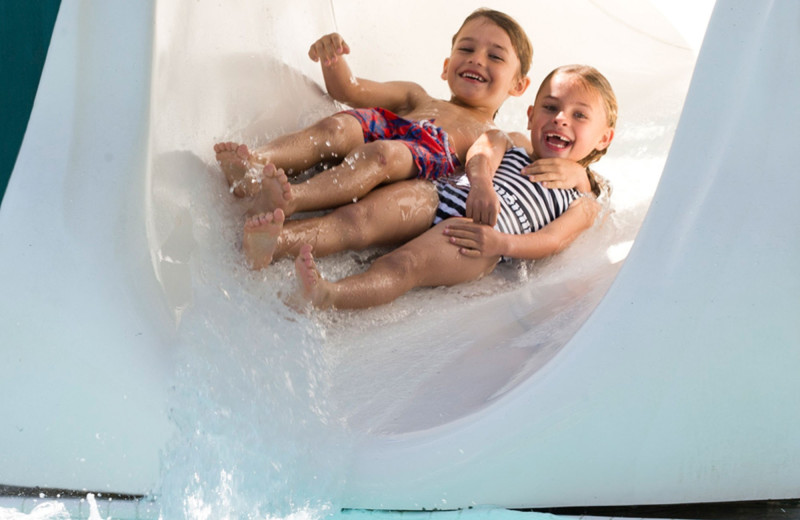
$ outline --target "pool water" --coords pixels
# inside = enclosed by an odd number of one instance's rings
[[[325,508],[301,510],[286,516],[284,520],[519,520],[611,520],[615,519],[734,520],[800,520],[800,500],[777,501],[667,506],[644,506],[625,508],[569,508],[558,510],[531,512],[486,508],[448,512],[404,512],[360,511],[350,510],[335,512]],[[85,498],[53,500],[49,498],[0,498],[0,520],[155,520],[164,518],[157,502],[147,498],[135,500],[116,500],[90,495]],[[199,510],[189,518],[214,518],[205,511]],[[247,518],[242,516],[225,516],[218,518]],[[258,518],[270,519],[275,517],[263,516]]]

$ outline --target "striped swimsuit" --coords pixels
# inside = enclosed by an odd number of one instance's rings
[[[521,173],[524,166],[531,164],[531,160],[523,148],[512,148],[506,152],[492,182],[501,204],[501,208],[495,229],[506,234],[523,234],[537,231],[565,212],[571,203],[582,195],[576,189],[548,189],[535,182],[531,181]],[[466,201],[470,186],[466,175],[435,181],[440,200],[434,224],[450,217],[465,217]]]

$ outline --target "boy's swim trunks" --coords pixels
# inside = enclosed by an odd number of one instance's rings
[[[419,122],[406,120],[389,111],[382,108],[348,110],[343,112],[357,118],[362,126],[365,142],[370,142],[378,140],[399,140],[409,148],[412,154],[414,162],[419,170],[418,177],[426,179],[434,179],[452,174],[460,164],[452,147],[446,132],[429,121],[424,120]]]

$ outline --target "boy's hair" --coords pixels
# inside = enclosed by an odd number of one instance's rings
[[[452,39],[452,44],[454,46],[458,35],[466,24],[471,21],[478,18],[486,18],[506,32],[510,39],[514,50],[520,62],[520,77],[523,78],[528,74],[532,62],[533,52],[532,45],[526,33],[516,20],[502,12],[487,8],[479,8],[471,13],[464,21],[461,26]]]
[[[586,65],[566,65],[557,68],[548,74],[542,82],[536,95],[537,99],[542,88],[554,77],[559,74],[570,75],[578,78],[585,87],[598,93],[602,99],[606,115],[606,122],[609,127],[615,129],[618,115],[618,105],[616,96],[607,78],[593,67]],[[603,191],[609,191],[607,183],[603,178],[589,168],[589,165],[599,160],[607,152],[608,147],[602,150],[594,150],[578,162],[586,168],[593,192],[598,195]]]

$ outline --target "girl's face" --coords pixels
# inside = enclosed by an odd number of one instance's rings
[[[576,161],[583,159],[596,149],[602,150],[608,147],[614,135],[614,130],[608,126],[606,113],[603,101],[599,93],[584,84],[578,77],[568,74],[556,74],[541,89],[533,105],[528,110],[528,128],[531,132],[531,140],[536,158],[564,158]]]
[[[520,63],[509,36],[502,28],[486,18],[479,17],[466,23],[457,36],[449,58],[445,60],[442,78],[447,80],[454,97],[471,106],[490,106],[497,109],[509,95],[520,96],[528,86],[529,78],[519,78]]]

